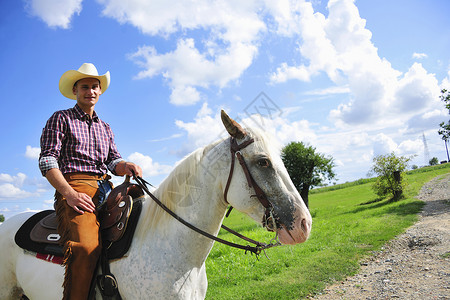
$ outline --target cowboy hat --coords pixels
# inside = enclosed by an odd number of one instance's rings
[[[62,94],[66,97],[70,99],[76,100],[76,95],[73,94],[73,87],[75,83],[79,80],[86,78],[95,78],[99,80],[102,92],[103,93],[106,91],[110,83],[110,75],[109,71],[103,75],[99,75],[97,70],[95,66],[91,63],[85,63],[77,70],[70,70],[64,73],[61,77],[59,83],[59,89]]]

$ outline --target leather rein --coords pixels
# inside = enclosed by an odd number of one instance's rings
[[[211,234],[191,224],[183,219],[170,209],[155,196],[150,192],[147,186],[149,183],[140,177],[134,174],[133,178],[142,189],[148,195],[164,210],[181,223],[187,227],[208,238],[228,246],[248,251],[257,255],[258,256],[263,250],[282,245],[275,236],[268,244],[256,241],[242,235],[224,225],[221,225],[222,228],[244,240],[255,245],[256,246],[243,245],[227,241]],[[262,189],[257,184],[251,175],[240,150],[254,142],[254,139],[250,139],[238,145],[235,138],[231,137],[230,140],[230,148],[232,156],[230,171],[224,193],[224,199],[228,204],[227,197],[228,191],[233,174],[235,162],[235,157],[237,157],[239,162],[242,167],[248,182],[249,187],[254,189],[256,194],[250,197],[256,197],[265,208],[266,210],[263,219],[263,226],[271,231],[275,231],[277,226],[273,214],[273,208]],[[232,208],[231,205],[227,215],[228,216]]]

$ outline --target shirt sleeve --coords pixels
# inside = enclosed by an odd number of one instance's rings
[[[41,151],[39,159],[39,167],[41,172],[44,177],[47,171],[53,168],[59,168],[58,162],[58,158],[59,158],[65,131],[66,123],[63,116],[61,112],[55,112],[50,118],[47,122],[42,132],[40,141]]]
[[[110,124],[105,123],[105,127],[110,140],[109,147],[108,157],[105,163],[112,174],[117,175],[115,171],[115,169],[118,163],[124,160],[118,151],[117,147],[114,140],[114,135],[109,125]]]

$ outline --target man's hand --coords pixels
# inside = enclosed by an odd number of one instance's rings
[[[126,175],[133,176],[133,171],[136,176],[142,177],[142,169],[137,165],[133,163],[127,162],[125,165],[125,169]]]
[[[91,212],[91,213],[95,211],[95,205],[92,200],[87,194],[74,191],[72,191],[74,192],[64,196],[66,198],[67,204],[71,207],[77,212],[81,214],[82,214],[86,211],[87,212]]]
[[[67,182],[59,169],[51,169],[47,171],[45,176],[50,183],[66,200],[68,205],[74,209],[78,213],[82,214],[86,211],[87,212],[95,212],[95,206],[92,200],[88,195],[84,193],[80,193],[74,190]]]
[[[122,176],[127,175],[131,177],[133,176],[133,171],[136,176],[142,177],[142,169],[137,165],[133,163],[129,162],[122,161],[118,163],[115,170],[117,175],[120,176]]]

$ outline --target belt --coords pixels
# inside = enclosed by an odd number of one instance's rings
[[[68,173],[64,174],[64,178],[67,180],[95,180],[99,181],[104,180],[108,180],[112,177],[106,174],[99,174],[88,172],[76,172],[74,173]]]

